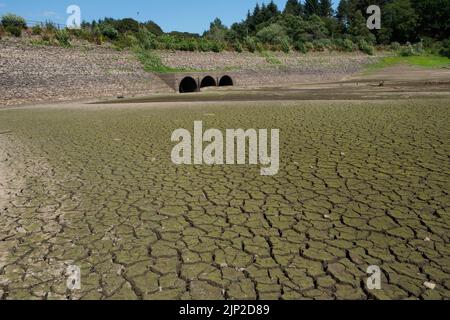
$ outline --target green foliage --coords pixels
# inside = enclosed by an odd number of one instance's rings
[[[450,58],[450,38],[442,42],[442,46],[439,52],[442,56],[449,58]]]
[[[407,41],[415,41],[417,38],[417,26],[419,17],[412,7],[410,0],[394,0],[386,5],[382,10],[383,18],[383,27],[380,34],[382,41],[386,42],[395,41],[404,43]]]
[[[154,22],[152,21],[148,21],[142,24],[143,29],[144,27],[148,31],[157,36],[159,36],[163,34],[164,33],[160,26]]]
[[[281,25],[274,23],[260,30],[256,35],[257,38],[262,42],[267,44],[276,45],[282,45],[287,42],[289,43],[289,40],[285,30]]]
[[[261,51],[261,55],[266,59],[267,63],[274,65],[280,65],[282,64],[280,60],[271,52],[267,51]]]
[[[450,0],[341,0],[335,15],[331,0],[305,0],[303,5],[301,0],[288,0],[282,14],[273,0],[267,4],[257,4],[242,22],[232,24],[230,28],[226,27],[218,17],[211,23],[209,29],[202,35],[184,32],[176,32],[165,33],[153,20],[141,23],[131,18],[118,20],[110,18],[89,22],[82,22],[82,30],[69,30],[69,37],[81,39],[100,44],[106,41],[112,42],[117,49],[131,49],[137,47],[147,50],[157,49],[191,51],[208,51],[219,52],[226,50],[260,52],[264,50],[282,51],[287,52],[293,49],[301,52],[331,50],[353,51],[358,49],[368,54],[373,54],[375,44],[392,44],[391,49],[401,51],[404,56],[413,56],[421,54],[425,51],[435,53],[446,52],[447,42],[439,42],[449,37],[450,31]],[[34,26],[31,31],[35,35],[41,35],[42,43],[51,43],[66,46],[68,41],[65,35],[61,35],[54,24],[49,21],[43,26]],[[366,9],[371,4],[380,5],[382,16],[382,30],[371,31],[366,27],[367,18]],[[18,29],[27,27],[24,19],[15,15],[8,14],[2,17],[2,24],[5,31],[20,37]],[[400,48],[400,43],[412,42],[416,43],[423,38],[423,43]]]
[[[114,47],[119,50],[123,50],[132,48],[138,45],[137,40],[135,36],[130,34],[125,34],[124,36],[122,33],[116,41],[114,41]]]
[[[172,68],[165,66],[161,60],[161,59],[155,52],[147,50],[138,47],[134,47],[133,50],[147,72],[152,72],[165,73],[181,71],[185,71],[186,70]]]
[[[299,16],[302,13],[303,9],[301,2],[300,2],[297,0],[287,0],[287,2],[284,10],[283,13],[285,15]]]
[[[390,49],[394,51],[398,51],[402,48],[401,47],[400,43],[396,42],[392,42],[390,46]]]
[[[262,52],[263,48],[262,45],[256,37],[248,37],[243,41],[245,41],[245,45],[249,52]]]
[[[140,28],[139,22],[131,18],[125,18],[116,22],[116,26],[117,30],[121,33],[125,33],[129,32],[131,33],[135,33],[139,32],[139,28]]]
[[[305,0],[304,9],[305,13],[307,16],[312,15],[320,15],[320,11],[319,0]]]
[[[439,40],[445,40],[450,34],[450,0],[411,0],[411,5],[417,17],[417,24],[413,27],[420,38],[426,36]],[[415,39],[407,39],[411,41]]]
[[[57,30],[55,33],[55,38],[60,46],[65,47],[69,47],[70,45],[70,37],[69,32],[65,29],[60,29],[62,30]]]
[[[119,32],[113,26],[109,25],[105,25],[101,27],[101,31],[103,35],[104,36],[109,39],[112,40],[116,40],[119,36]]]
[[[21,37],[22,32],[22,28],[19,27],[14,25],[7,25],[4,30],[15,37]]]
[[[157,47],[156,40],[156,36],[145,28],[144,28],[134,35],[137,41],[137,44],[142,48],[146,50],[149,50],[154,49]]]
[[[419,56],[392,56],[383,58],[377,62],[368,66],[367,69],[368,72],[372,72],[381,69],[401,64],[408,65],[416,66],[426,68],[441,68],[450,65],[450,58],[440,56],[432,55],[425,55],[427,54]]]
[[[360,40],[358,44],[359,49],[363,52],[369,55],[373,55],[374,51],[374,47],[370,44],[368,43],[364,40]]]
[[[44,28],[49,32],[56,32],[57,28],[58,29],[54,23],[50,21],[47,20],[44,24]]]
[[[286,39],[283,39],[280,45],[281,51],[283,51],[285,53],[289,53],[291,49],[291,47],[290,42],[288,38],[284,38]]]
[[[345,39],[342,41],[342,45],[341,47],[344,51],[349,52],[355,51],[357,48],[356,44],[352,41],[349,39]]]
[[[321,17],[330,17],[332,16],[334,12],[331,0],[320,0],[318,6],[318,12]]]
[[[223,42],[226,40],[226,36],[228,31],[227,27],[223,25],[222,21],[218,18],[216,18],[210,25],[210,29],[206,32],[205,32],[204,36],[209,39],[221,42]]]
[[[43,31],[42,27],[40,25],[36,25],[32,27],[32,34],[35,35],[41,35]]]
[[[242,45],[240,41],[239,40],[235,40],[235,42],[233,44],[233,48],[236,52],[240,53],[244,51],[242,50],[244,50]]]
[[[296,41],[294,45],[294,49],[298,51],[303,53],[307,53],[308,51],[307,47],[306,47],[304,42],[300,40]]]
[[[1,19],[1,23],[5,29],[8,27],[15,27],[20,29],[24,29],[27,27],[25,19],[17,15],[9,13],[10,14],[3,15]]]
[[[424,50],[423,45],[421,42],[413,45],[408,42],[405,47],[403,47],[400,51],[400,55],[404,57],[415,56],[420,56],[420,55],[424,54]]]

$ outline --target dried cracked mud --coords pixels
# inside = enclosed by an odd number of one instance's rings
[[[450,196],[450,101],[430,100],[382,101],[209,103],[168,105],[110,105],[18,108],[0,110],[0,299],[417,299],[450,299]],[[258,166],[176,166],[170,162],[171,132],[178,128],[192,129],[194,120],[202,120],[207,128],[280,128],[281,168],[277,177],[261,177]],[[368,290],[365,284],[368,265],[379,265],[382,271],[382,290]],[[67,290],[65,270],[69,264],[81,267],[81,290]],[[427,288],[425,282],[435,283],[435,290]]]

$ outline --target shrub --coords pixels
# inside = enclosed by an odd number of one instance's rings
[[[304,42],[302,41],[297,41],[294,45],[294,49],[298,51],[303,53],[307,53],[308,51],[308,49],[306,47]]]
[[[392,42],[390,46],[390,49],[395,51],[399,51],[401,49],[401,45],[397,42]]]
[[[40,25],[36,25],[32,27],[32,34],[35,35],[41,35],[43,30],[42,31],[42,27]]]
[[[358,45],[359,49],[363,52],[369,55],[373,55],[374,51],[374,47],[370,44],[365,41],[366,40],[361,40]]]
[[[0,25],[0,39],[5,35],[5,31],[3,27],[3,26]]]
[[[239,40],[235,40],[233,44],[233,48],[236,52],[240,53],[243,52],[243,47],[240,41]]]
[[[50,21],[46,21],[44,25],[45,29],[49,32],[56,32],[58,29],[54,23]]]
[[[304,44],[307,51],[307,52],[312,51],[314,50],[314,46],[312,42],[306,41],[308,42],[304,42],[306,43]]]
[[[15,27],[20,29],[24,29],[27,27],[25,19],[19,16],[12,14],[7,14],[2,17],[1,22],[5,29],[8,27]]]
[[[55,38],[60,46],[67,47],[71,46],[70,45],[70,37],[69,32],[65,29],[60,29],[62,30],[57,30],[55,33]]]
[[[410,56],[420,55],[424,53],[423,45],[422,43],[418,43],[414,45],[410,45],[412,44],[408,42],[404,48],[400,51],[400,55],[405,57]]]
[[[260,30],[256,35],[257,38],[262,42],[267,44],[276,45],[282,45],[287,41],[289,41],[289,39],[284,28],[281,25],[277,24],[272,24]]]
[[[6,32],[7,32],[16,37],[21,37],[22,32],[22,28],[13,25],[9,25],[5,27]]]
[[[446,57],[450,58],[450,38],[442,42],[442,46],[439,52],[441,55]]]
[[[118,38],[119,34],[119,33],[113,26],[109,25],[106,25],[101,28],[102,35],[111,40],[115,40]]]
[[[263,51],[263,47],[261,43],[259,42],[257,38],[253,37],[246,37],[245,40],[245,45],[248,50],[249,51],[253,53],[256,52],[261,52]]]
[[[120,33],[124,33],[128,32],[135,33],[139,32],[139,27],[140,29],[139,23],[135,20],[130,18],[126,18],[121,20],[117,23],[117,29]]]
[[[420,43],[417,43],[413,45],[413,49],[416,55],[420,55],[424,53],[423,43],[422,42],[418,42]]]
[[[144,49],[147,50],[155,49],[156,47],[156,36],[150,32],[146,29],[142,29],[137,33],[136,32],[135,36],[139,46]]]
[[[212,43],[212,51],[218,53],[224,50],[225,48],[225,44],[222,42],[221,41],[217,41],[213,40]]]
[[[281,50],[285,53],[289,53],[291,49],[290,43],[288,39],[284,39],[281,44]]]
[[[406,57],[410,56],[414,56],[415,54],[415,52],[413,47],[410,43],[406,43],[408,44],[400,51],[400,55]]]
[[[349,39],[344,39],[342,43],[342,48],[344,51],[351,52],[356,50],[357,48],[356,44],[352,41]]]
[[[179,42],[179,46],[178,50],[187,51],[195,51],[199,48],[198,47],[196,39],[191,38],[189,39],[181,39]]]
[[[92,33],[90,38],[90,42],[92,42],[98,45],[102,45],[104,41],[104,38],[102,33],[98,25],[93,28]]]
[[[137,45],[138,43],[137,39],[133,35],[127,34],[125,35],[120,35],[119,37],[114,43],[115,48],[119,50],[123,50],[126,49],[131,48]]]

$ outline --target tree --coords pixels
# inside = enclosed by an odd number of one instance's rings
[[[268,44],[277,45],[281,45],[287,41],[288,41],[288,38],[285,30],[281,25],[277,24],[272,24],[260,30],[257,34],[257,38],[262,42]]]
[[[135,20],[131,18],[126,18],[119,21],[118,22],[116,27],[119,32],[122,33],[130,32],[135,33],[139,32],[139,27],[140,27],[139,23]]]
[[[148,21],[143,24],[143,25],[147,30],[153,34],[158,36],[163,34],[164,33],[160,26],[154,22],[152,21]]]
[[[417,31],[419,35],[433,37],[441,40],[449,37],[450,33],[450,0],[411,0],[411,4],[418,17],[418,21]]]
[[[352,19],[349,24],[349,33],[356,38],[368,38],[371,34],[370,30],[367,28],[367,24],[366,20],[361,12],[361,11],[358,10]]]
[[[319,12],[321,17],[330,17],[333,15],[334,11],[332,5],[332,1],[330,0],[320,0],[319,5]]]
[[[314,14],[319,15],[320,15],[319,2],[319,0],[305,0],[304,9],[305,15],[309,16]]]
[[[210,24],[210,29],[203,35],[207,37],[207,38],[218,41],[225,41],[227,31],[229,30],[227,28],[218,17]]]
[[[301,13],[301,2],[300,4],[298,0],[288,0],[284,9],[283,14],[288,15],[299,16]]]
[[[396,0],[386,5],[383,9],[383,23],[380,37],[383,42],[405,42],[409,41],[412,42],[417,40],[417,28],[419,17],[413,8],[410,0]]]

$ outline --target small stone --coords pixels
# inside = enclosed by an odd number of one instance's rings
[[[343,152],[340,153],[341,156],[345,156],[345,153]]]
[[[432,240],[428,237],[427,237],[423,240],[426,242],[430,242]]]
[[[435,284],[431,282],[425,282],[424,285],[425,287],[431,290],[434,290],[436,288],[436,284]]]

